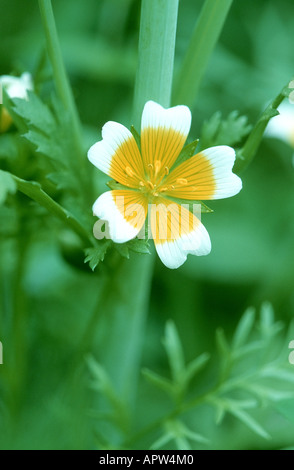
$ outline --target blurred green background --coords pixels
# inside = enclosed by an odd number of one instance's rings
[[[0,232],[0,337],[4,351],[4,365],[0,365],[0,448],[85,448],[96,448],[98,435],[107,434],[109,425],[96,416],[97,392],[91,390],[89,373],[86,368],[72,375],[76,348],[99,295],[100,268],[94,275],[90,270],[80,270],[67,261],[61,250],[55,227],[42,211],[35,229],[30,214],[31,202],[19,196],[16,211],[12,199],[1,209]],[[181,336],[187,360],[207,350],[217,360],[218,353],[215,346],[215,329],[221,325],[230,337],[244,310],[251,305],[258,310],[264,301],[271,302],[277,318],[289,326],[294,311],[294,171],[292,161],[293,148],[277,139],[265,138],[254,161],[242,175],[243,191],[232,199],[210,202],[213,214],[204,214],[202,220],[210,234],[213,248],[209,256],[201,258],[192,257],[177,271],[169,271],[156,259],[144,345],[142,365],[168,375],[166,358],[161,342],[166,320],[173,319]],[[86,139],[89,145],[99,139],[101,126],[110,119],[129,125],[131,112],[136,68],[140,9],[140,0],[58,0],[53,3],[63,54],[84,128]],[[267,104],[292,77],[294,60],[293,37],[294,4],[292,0],[235,0],[218,44],[213,54],[194,109],[191,137],[198,138],[203,122],[219,110],[225,118],[232,110],[237,110],[254,124]],[[1,0],[0,31],[0,75],[28,70],[38,77],[44,50],[44,39],[37,1]],[[197,416],[197,429],[210,438],[209,448],[278,448],[293,445],[293,424],[275,411],[260,411],[260,419],[274,438],[266,442],[233,418],[227,418],[218,428],[214,424],[211,411],[204,409]],[[175,74],[188,45],[190,37],[203,2],[199,0],[180,0],[175,65]],[[165,402],[165,398],[142,379],[139,388],[138,417],[144,425],[150,415],[157,416]],[[49,94],[52,87],[49,64],[41,69],[45,92]],[[136,445],[146,448],[152,443],[150,436]],[[98,182],[102,192],[105,179],[101,178]],[[16,362],[14,356],[16,350],[21,351]]]

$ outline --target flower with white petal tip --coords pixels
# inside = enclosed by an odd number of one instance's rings
[[[205,255],[211,251],[211,244],[209,234],[197,216],[191,212],[182,202],[226,198],[236,194],[242,189],[242,181],[232,171],[236,152],[229,146],[217,146],[204,150],[176,166],[176,161],[183,148],[190,129],[191,115],[189,108],[185,106],[177,106],[167,109],[152,101],[148,101],[144,107],[141,124],[141,151],[132,133],[121,124],[114,122],[107,122],[102,129],[102,140],[93,145],[88,152],[88,158],[96,167],[120,184],[121,188],[103,193],[94,204],[93,209],[94,215],[108,222],[110,235],[114,242],[123,243],[136,237],[144,225],[148,212],[152,234],[157,252],[162,262],[171,269],[177,268],[185,262],[188,254]],[[166,230],[161,229],[166,224]]]
[[[10,98],[18,98],[28,100],[28,91],[33,89],[33,82],[31,74],[25,71],[20,77],[16,77],[7,75],[0,76],[0,88],[4,89]],[[4,132],[11,126],[12,120],[7,110],[3,106],[2,111],[0,125],[0,132]]]

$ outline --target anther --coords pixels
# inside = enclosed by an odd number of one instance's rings
[[[168,175],[169,173],[169,169],[166,165],[165,170],[165,174]]]
[[[140,181],[139,184],[139,186],[144,187],[145,185],[146,184],[142,181]]]
[[[146,185],[147,183],[147,187],[148,185],[151,190],[155,189],[154,188],[154,186],[151,181],[147,181]]]
[[[151,164],[148,164],[148,168],[153,169],[153,164],[149,163]]]
[[[160,189],[160,192],[164,192],[168,191],[169,188],[168,187],[164,187]]]
[[[182,185],[187,185],[188,183],[187,179],[183,178],[178,178],[176,181],[177,184]]]

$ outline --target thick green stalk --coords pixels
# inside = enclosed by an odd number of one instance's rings
[[[139,125],[142,110],[146,101],[151,99],[166,107],[170,105],[173,74],[175,43],[179,0],[142,0],[139,46],[139,54],[135,90],[133,117],[133,122],[135,126]]]
[[[136,395],[141,355],[143,346],[146,317],[149,301],[150,288],[153,270],[154,256],[133,254],[130,260],[123,260],[111,280],[109,291],[112,296],[104,307],[106,311],[108,334],[104,334],[103,363],[110,375],[120,396],[124,397],[133,406]],[[139,59],[135,90],[133,122],[137,127],[140,123],[141,113],[145,102],[152,98],[164,106],[169,106],[171,93],[178,5],[178,0],[142,0],[142,7],[139,46]]]
[[[73,138],[75,139],[77,151],[77,158],[79,158],[81,167],[85,167],[85,161],[83,149],[80,120],[69,81],[67,75],[64,64],[61,50],[56,26],[52,7],[51,0],[39,0],[39,5],[41,16],[46,38],[47,48],[50,60],[52,66],[55,83],[58,95],[64,106],[69,112],[72,120],[73,130]]]
[[[196,99],[202,79],[206,70],[210,57],[217,42],[233,0],[206,0],[197,23],[177,79],[173,99],[173,104],[185,104],[192,107]]]

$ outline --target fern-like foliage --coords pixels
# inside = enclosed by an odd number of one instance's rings
[[[120,444],[115,444],[121,448],[137,448],[140,438],[150,439],[150,449],[175,448],[182,450],[206,448],[210,445],[210,436],[203,431],[199,421],[193,429],[188,423],[187,417],[203,405],[211,407],[215,413],[215,420],[210,427],[221,426],[226,415],[230,415],[253,433],[266,440],[270,439],[270,433],[258,419],[259,411],[274,409],[284,413],[284,405],[293,400],[294,368],[288,360],[289,352],[288,348],[291,332],[282,335],[283,324],[275,321],[273,310],[270,304],[264,302],[257,320],[254,308],[249,308],[240,319],[233,336],[229,342],[222,328],[216,331],[216,357],[211,357],[205,352],[187,364],[185,360],[182,344],[174,322],[168,320],[163,340],[170,371],[170,377],[166,377],[148,369],[143,370],[143,377],[164,394],[171,405],[171,410],[159,420],[133,434],[129,432],[122,434]],[[123,416],[132,416],[132,411],[115,392],[105,370],[92,359],[91,370],[96,386],[109,404],[112,423],[117,422],[117,403],[119,403],[119,425],[122,429]],[[217,365],[218,371],[216,380],[207,380],[207,374],[198,374],[206,369],[209,377],[209,366],[214,370]],[[143,404],[152,411],[152,402]],[[113,448],[113,442],[108,442],[106,447]]]

